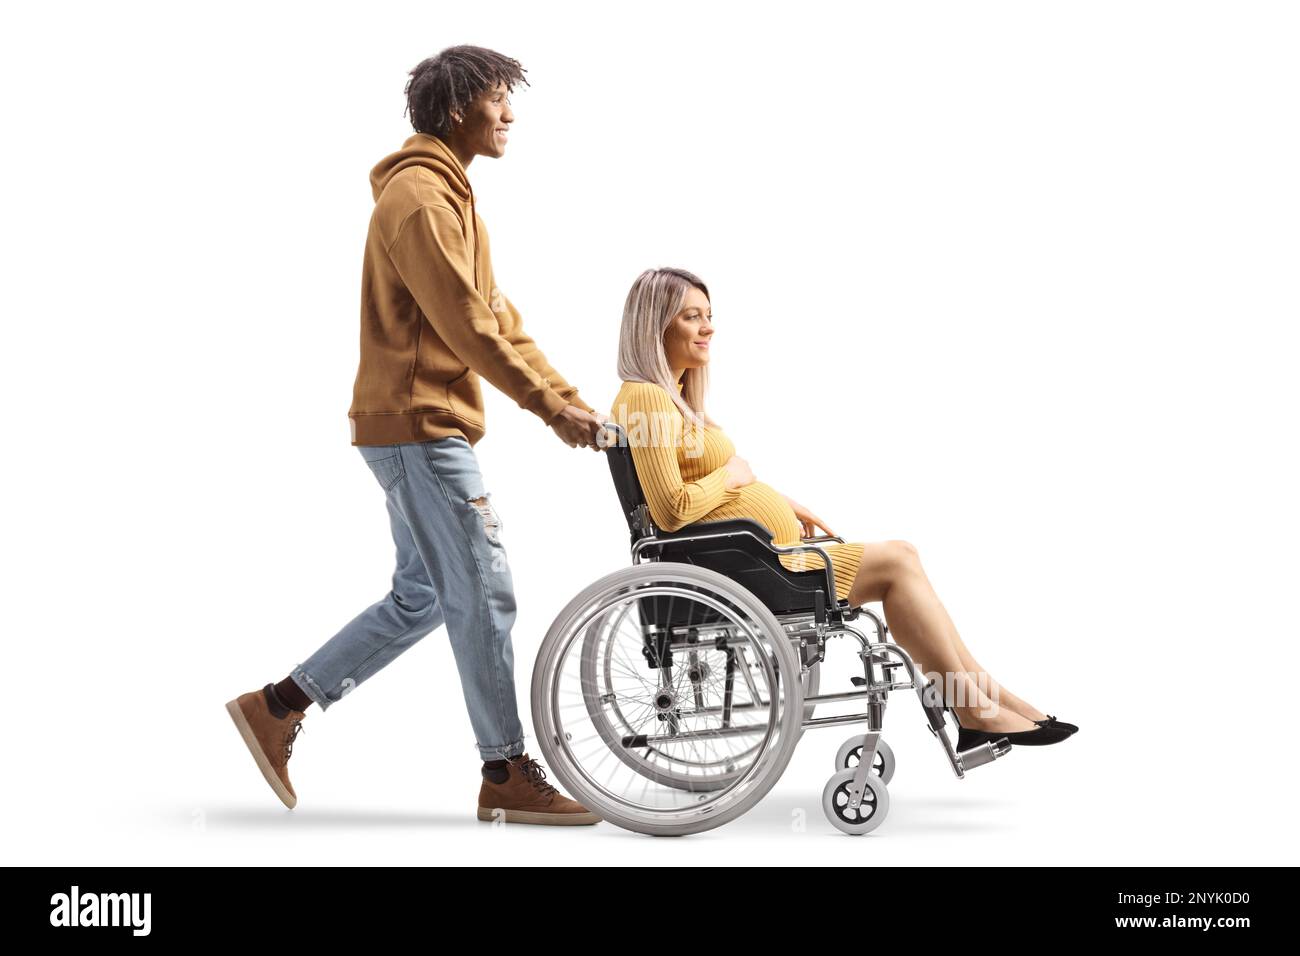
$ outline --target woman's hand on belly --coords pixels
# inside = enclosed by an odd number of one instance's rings
[[[728,489],[742,488],[754,483],[756,480],[747,461],[737,455],[733,455],[725,464],[728,474],[726,485]]]
[[[800,536],[799,519],[783,495],[764,482],[755,481],[741,489],[740,497],[725,507],[737,510],[762,524],[772,532],[774,543],[785,545],[798,543]]]
[[[788,496],[782,495],[789,504],[801,526],[803,537],[816,537],[816,529],[819,528],[827,534],[837,537],[826,525],[825,523],[808,509]]]

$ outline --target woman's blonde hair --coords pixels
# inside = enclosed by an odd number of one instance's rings
[[[626,298],[620,332],[618,356],[618,374],[621,380],[654,383],[664,388],[687,420],[698,427],[718,425],[703,409],[708,382],[708,366],[684,369],[680,395],[663,345],[665,332],[682,307],[689,289],[695,287],[709,297],[708,289],[700,278],[685,270],[666,267],[646,270],[635,280]]]

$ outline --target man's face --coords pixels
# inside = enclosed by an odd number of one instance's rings
[[[457,137],[472,155],[481,155],[500,158],[504,154],[507,143],[509,126],[514,120],[506,84],[498,84],[496,88],[481,93],[474,101],[457,130]]]

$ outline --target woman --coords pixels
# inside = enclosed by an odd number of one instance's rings
[[[749,517],[772,531],[774,544],[787,547],[820,530],[833,534],[821,519],[797,502],[754,478],[751,468],[703,408],[713,333],[708,289],[699,278],[684,270],[665,268],[645,271],[634,283],[625,304],[619,343],[619,374],[624,383],[615,400],[612,417],[625,429],[634,463],[654,524],[668,532],[699,521]],[[945,675],[939,682],[960,723],[958,750],[1003,737],[1018,745],[1044,745],[1061,741],[1079,728],[1043,713],[995,682],[970,654],[936,595],[912,544],[894,540],[872,543],[823,544],[832,561],[837,596],[855,606],[879,600],[895,639],[926,675]],[[818,554],[781,555],[778,559],[790,570],[823,569],[824,563]]]

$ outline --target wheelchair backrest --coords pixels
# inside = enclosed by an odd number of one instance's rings
[[[607,433],[613,433],[613,438],[606,437],[608,444],[605,452],[621,508],[630,532],[634,539],[651,531],[648,508],[636,472],[625,428],[610,420],[603,425]]]

